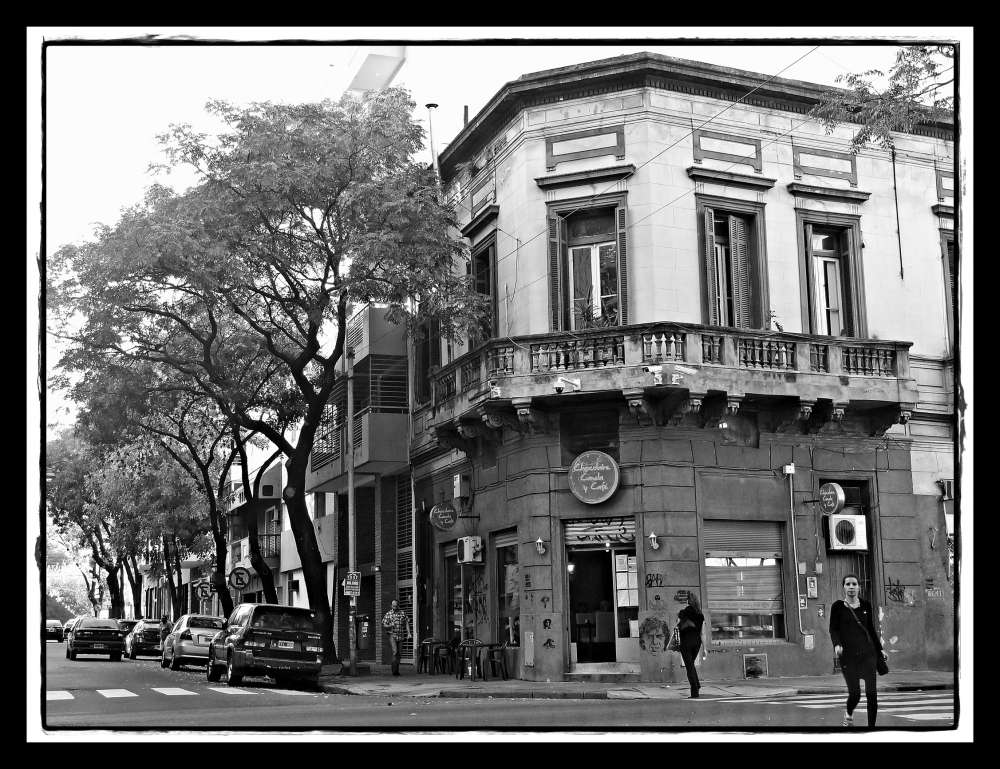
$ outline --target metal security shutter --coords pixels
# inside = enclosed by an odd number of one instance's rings
[[[702,529],[703,545],[706,557],[749,557],[782,558],[782,537],[781,524],[777,522],[722,520],[704,520]]]
[[[414,595],[415,589],[414,566],[412,494],[409,475],[401,475],[396,477],[396,589],[401,608],[413,622],[414,619]],[[401,661],[412,662],[414,657],[413,639],[407,639],[402,642],[400,653]]]
[[[498,548],[510,546],[516,546],[518,543],[517,530],[494,534],[494,547]]]
[[[609,542],[611,546],[622,545],[634,545],[636,537],[635,521],[633,517],[619,517],[613,518],[570,520],[564,521],[564,540],[567,546],[587,547],[602,546]]]

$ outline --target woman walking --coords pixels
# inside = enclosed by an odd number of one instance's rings
[[[680,641],[680,651],[691,689],[690,698],[699,698],[700,684],[696,668],[700,664],[699,649],[705,649],[703,659],[707,659],[707,644],[705,636],[705,619],[697,595],[691,591],[687,591],[688,606],[679,612],[676,625],[679,629]]]
[[[843,580],[844,600],[835,601],[831,607],[830,620],[830,632],[835,652],[840,658],[842,672],[848,687],[848,696],[843,727],[853,727],[853,711],[860,700],[860,680],[865,680],[868,727],[875,727],[877,712],[876,671],[877,655],[887,658],[887,654],[883,651],[879,635],[875,626],[873,606],[860,597],[858,576],[849,573]]]

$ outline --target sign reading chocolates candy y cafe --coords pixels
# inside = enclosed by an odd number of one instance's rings
[[[569,469],[569,487],[574,496],[586,504],[597,504],[607,501],[614,493],[618,487],[621,473],[615,460],[603,452],[594,450],[583,453],[574,460]]]
[[[446,503],[441,503],[432,507],[429,514],[430,522],[435,529],[442,532],[446,532],[453,528],[457,520],[457,513],[454,507]]]

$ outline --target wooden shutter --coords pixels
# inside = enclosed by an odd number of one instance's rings
[[[706,273],[705,277],[706,283],[705,287],[708,307],[707,324],[715,326],[720,324],[717,299],[718,289],[718,277],[716,267],[714,229],[714,210],[706,206],[703,211],[703,223],[704,237],[703,242]]]
[[[954,315],[958,304],[956,262],[956,249],[954,240],[948,240],[946,245],[947,251],[947,262],[948,276],[950,283],[951,312]]]
[[[817,299],[819,276],[815,268],[815,260],[812,247],[813,227],[811,223],[804,224],[806,274],[807,278],[807,299],[811,320],[811,333],[818,334],[821,326],[819,319],[819,310]]]
[[[487,257],[488,263],[487,267],[489,276],[491,303],[491,326],[490,335],[494,337],[500,336],[499,323],[498,296],[497,270],[496,246],[494,242],[489,248]]]
[[[563,297],[562,284],[564,279],[561,267],[562,260],[561,255],[562,247],[565,241],[559,241],[563,223],[559,216],[549,216],[548,220],[549,252],[550,330],[557,331],[562,328],[563,308]]]
[[[840,261],[842,288],[843,307],[842,311],[843,315],[844,336],[851,337],[856,336],[854,297],[856,292],[853,279],[852,260],[851,229],[845,229],[840,235]]]
[[[750,287],[748,259],[748,228],[745,221],[740,217],[729,215],[729,222],[731,265],[733,288],[734,319],[732,325],[738,328],[749,328],[751,323]]]
[[[441,366],[440,323],[438,320],[431,320],[428,329],[429,343],[429,366]]]
[[[618,293],[620,326],[629,324],[628,305],[628,283],[626,229],[626,208],[623,204],[617,207],[617,237],[618,259]]]

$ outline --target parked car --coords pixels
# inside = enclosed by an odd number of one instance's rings
[[[83,616],[79,616],[69,620],[64,624],[63,633],[63,640],[68,641],[69,636],[70,632],[74,625],[84,618]]]
[[[206,664],[208,659],[208,651],[210,643],[220,630],[225,629],[224,618],[206,615],[189,614],[181,616],[164,641],[161,657],[161,668],[169,666],[171,670],[179,670],[182,665],[191,663]]]
[[[108,654],[112,661],[121,661],[124,649],[124,641],[116,620],[85,617],[79,620],[71,629],[67,642],[66,655],[68,659],[75,660],[78,654]]]
[[[138,619],[118,619],[119,629],[123,632],[123,637],[128,635],[134,627],[139,621]]]
[[[207,673],[208,681],[217,682],[225,670],[228,686],[238,686],[245,675],[269,676],[279,684],[286,684],[298,680],[316,685],[322,665],[322,640],[315,623],[314,612],[307,609],[287,606],[249,603],[237,606],[226,622],[224,629],[217,634],[209,646]]]
[[[43,641],[51,640],[62,641],[63,639],[63,626],[61,622],[57,620],[46,620],[45,626],[43,632]]]
[[[130,660],[135,660],[138,655],[159,655],[161,651],[159,621],[152,618],[140,619],[125,638],[125,653]]]

